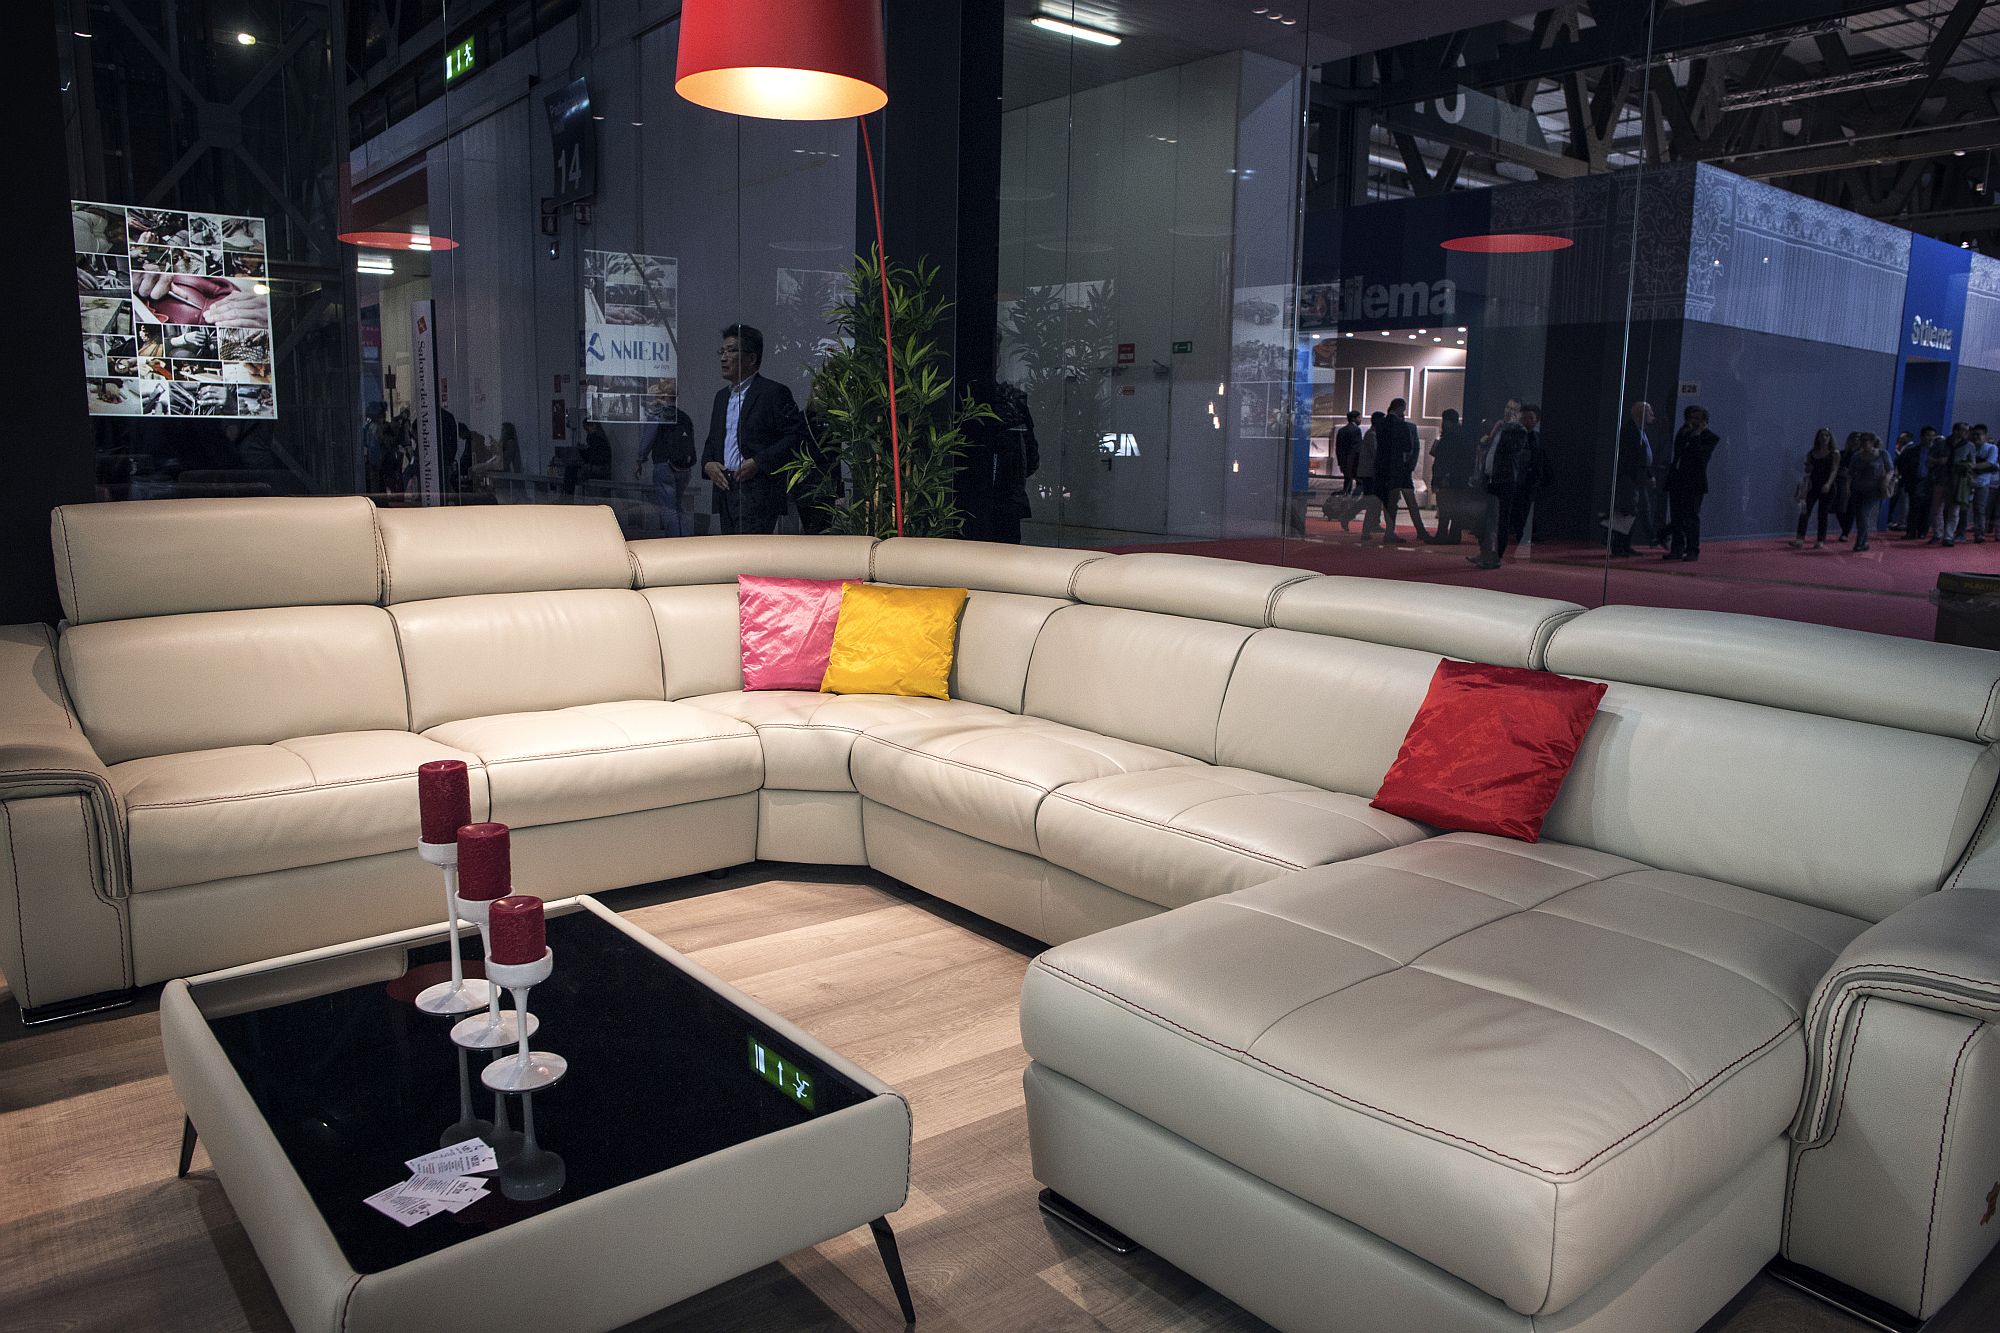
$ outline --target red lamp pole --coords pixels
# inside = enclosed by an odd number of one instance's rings
[[[901,477],[898,417],[886,251],[884,242],[879,187],[877,183],[871,143],[865,118],[857,118],[866,157],[874,217],[884,322],[885,362],[889,400],[889,424],[891,440],[895,534],[904,535],[904,516]]]

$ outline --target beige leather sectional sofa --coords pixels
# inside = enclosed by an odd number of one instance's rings
[[[23,1007],[39,1013],[173,976],[425,923],[437,913],[437,878],[414,854],[416,765],[459,756],[474,770],[474,814],[514,825],[518,881],[550,897],[640,883],[755,859],[869,865],[1056,946],[1031,967],[1021,1006],[1035,1172],[1048,1186],[1285,1329],[1694,1330],[1776,1254],[1917,1316],[1937,1310],[2000,1236],[2000,1059],[1989,1024],[2000,1004],[2000,761],[2000,655],[1749,618],[1555,602],[1166,555],[1117,556],[906,539],[712,538],[626,542],[601,508],[376,509],[360,498],[97,505],[56,511],[53,546],[67,623],[0,630],[0,963]],[[1441,656],[1552,669],[1611,685],[1539,845],[1433,831],[1368,807]],[[740,691],[734,579],[740,572],[970,587],[950,701]]]

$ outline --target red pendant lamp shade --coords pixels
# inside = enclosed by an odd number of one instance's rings
[[[881,108],[887,101],[884,33],[879,0],[684,0],[675,88],[684,99],[730,114],[784,120],[820,120],[863,116]]]

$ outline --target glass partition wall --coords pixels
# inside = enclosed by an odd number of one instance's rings
[[[1210,1],[1004,0],[998,37],[967,22],[967,53],[1000,62],[998,198],[957,201],[997,213],[996,365],[955,367],[962,388],[993,372],[1034,418],[1015,457],[958,494],[971,531],[1049,544],[1198,551],[1325,570],[1605,601],[1743,610],[1929,637],[1939,575],[1987,567],[1999,491],[1978,426],[2000,410],[2000,276],[1979,126],[1996,84],[2000,10],[1942,24],[1943,4],[1856,9],[1786,28],[1724,0],[1524,7],[1525,0],[1391,7]],[[779,123],[710,113],[673,93],[680,6],[671,0],[241,0],[73,1],[63,15],[83,366],[102,498],[362,492],[385,504],[607,503],[632,535],[717,531],[714,489],[690,460],[716,413],[723,329],[755,329],[763,374],[807,407],[810,371],[839,339],[827,316],[863,236],[855,123]],[[1888,493],[1852,482],[1867,436],[1888,452]]]
[[[1000,372],[1028,391],[1041,445],[1027,539],[1057,544],[1205,552],[1346,573],[1487,586],[1572,600],[1738,610],[1929,638],[1939,622],[1931,593],[1941,573],[1991,568],[1993,451],[1977,427],[2000,409],[2000,263],[1983,256],[1988,154],[1924,140],[1993,93],[2000,16],[1982,11],[1960,32],[1925,5],[1843,13],[1780,28],[1748,9],[1692,0],[1659,6],[1468,4],[1359,16],[1350,5],[1023,3],[1008,6],[1001,206]],[[1919,131],[1860,163],[1847,144],[1890,120]]]
[[[630,534],[701,532],[715,526],[709,484],[685,454],[700,448],[723,377],[718,355],[727,326],[764,345],[760,372],[806,404],[810,364],[831,337],[826,313],[855,254],[857,142],[853,121],[789,124],[722,116],[674,94],[679,5],[660,0],[416,0],[336,6],[257,0],[229,12],[186,0],[101,8],[75,0],[73,196],[98,208],[79,210],[79,271],[93,390],[99,444],[101,497],[367,492],[384,504],[609,503]],[[238,215],[268,240],[268,272],[244,273],[267,298],[272,354],[252,371],[222,358],[254,334],[202,328],[201,289],[238,277],[231,251],[182,244],[110,254],[109,233],[154,218],[206,228]],[[223,387],[252,372],[264,395],[240,416]],[[175,337],[216,355],[216,365],[179,356]],[[144,290],[158,282],[175,296],[149,306]]]

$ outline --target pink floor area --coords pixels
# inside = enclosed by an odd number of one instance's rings
[[[1466,562],[1477,544],[1446,545],[1361,543],[1355,534],[1316,517],[1309,520],[1306,539],[1254,539],[1118,546],[1117,551],[1170,551],[1248,560],[1331,573],[1477,586],[1568,600],[1587,606],[1612,603],[1740,612],[1923,639],[1933,638],[1937,611],[1930,597],[1939,573],[1949,570],[2000,574],[2000,542],[1942,547],[1902,541],[1896,533],[1877,535],[1867,553],[1853,553],[1845,542],[1795,551],[1782,538],[1709,541],[1697,563],[1664,562],[1657,549],[1643,549],[1637,557],[1607,562],[1604,551],[1577,543],[1537,543],[1526,558],[1511,558],[1499,571],[1479,571]]]

